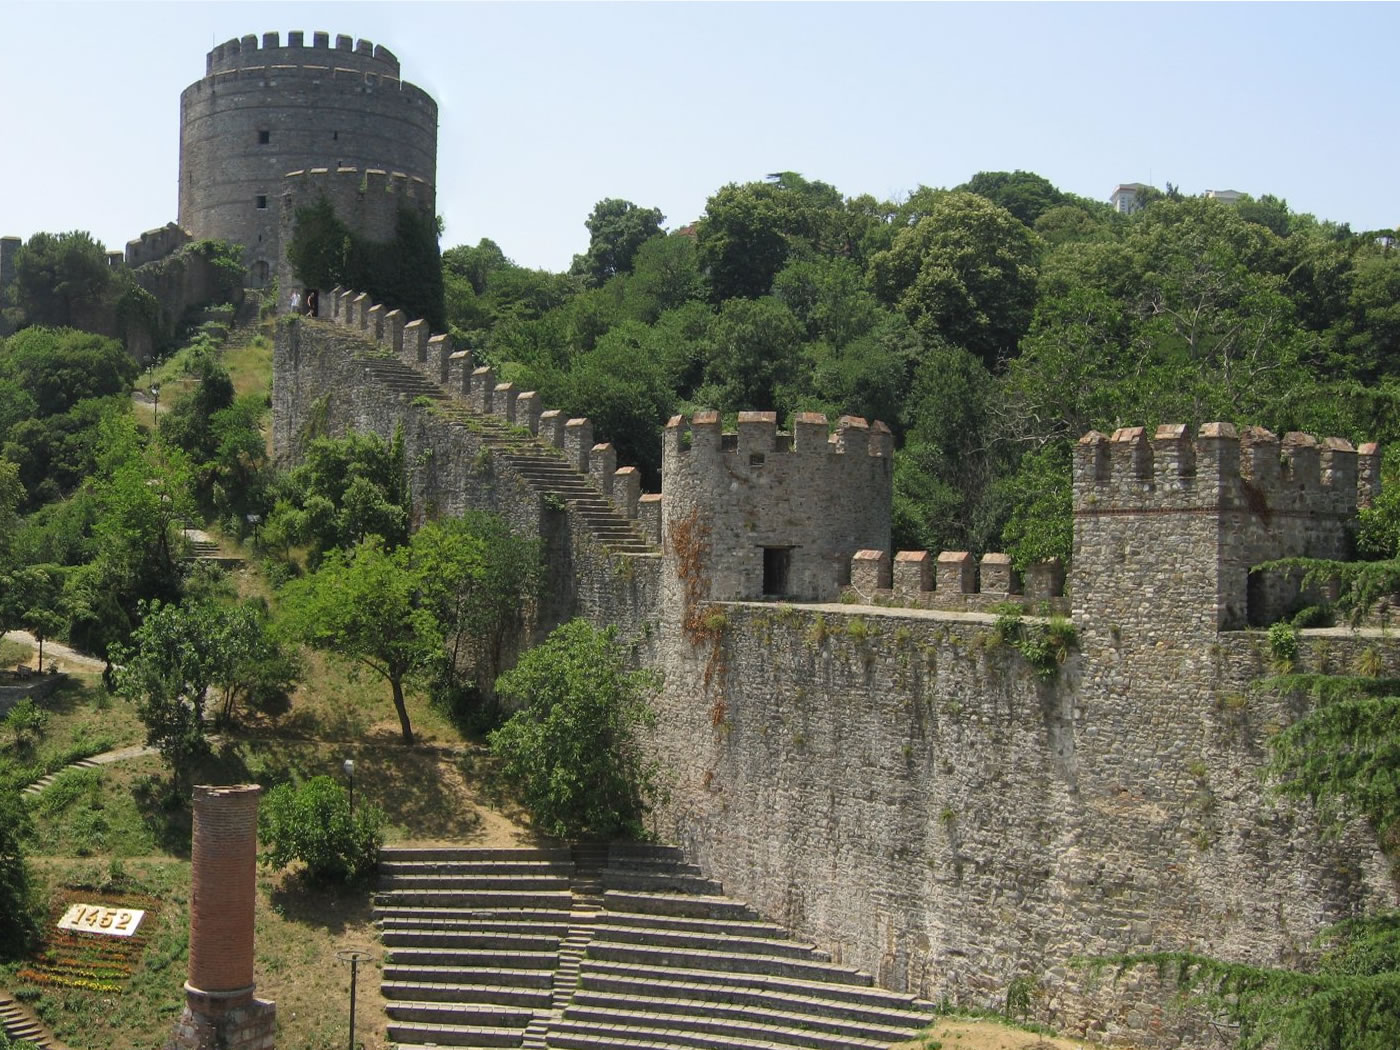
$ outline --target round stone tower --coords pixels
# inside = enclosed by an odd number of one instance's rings
[[[228,41],[208,52],[205,76],[182,92],[178,222],[194,239],[221,238],[244,245],[249,285],[262,286],[277,273],[284,253],[278,226],[283,175],[317,168],[379,170],[412,180],[430,210],[436,171],[437,104],[425,91],[401,79],[399,61],[387,48],[347,36],[315,32],[308,47],[304,32],[292,31],[284,47],[277,32]]]

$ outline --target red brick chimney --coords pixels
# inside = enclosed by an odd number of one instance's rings
[[[194,814],[191,882],[189,968],[185,986],[186,1006],[165,1048],[172,1050],[275,1050],[275,1004],[254,998],[253,967],[257,805],[261,788],[257,785],[197,786],[194,790]]]

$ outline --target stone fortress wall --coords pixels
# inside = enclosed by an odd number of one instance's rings
[[[335,168],[316,167],[288,172],[282,179],[277,205],[279,216],[278,244],[290,244],[295,228],[296,213],[299,209],[315,204],[323,198],[331,205],[338,219],[361,237],[374,242],[388,242],[395,238],[400,208],[408,207],[430,220],[435,216],[433,186],[420,177],[381,169]],[[280,251],[273,272],[277,275],[279,289],[288,290],[295,284],[295,276],[285,251]]]
[[[912,552],[895,563],[924,607],[891,608],[862,593],[888,556],[888,509],[853,506],[888,492],[888,446],[878,427],[851,420],[825,439],[811,418],[785,436],[767,414],[746,414],[732,436],[708,413],[666,427],[662,498],[612,492],[642,520],[662,554],[616,555],[559,520],[480,442],[469,416],[511,419],[599,478],[592,436],[564,437],[583,421],[549,421],[532,396],[505,390],[465,355],[355,295],[337,294],[334,323],[294,322],[279,334],[273,395],[278,449],[293,454],[307,428],[404,430],[416,512],[502,509],[516,526],[545,536],[552,564],[552,622],[577,614],[620,627],[635,657],[666,676],[649,749],[668,772],[668,793],[654,827],[738,896],[893,987],[969,1006],[1001,1007],[1012,980],[1029,982],[1034,1016],[1071,1032],[1156,1046],[1212,1045],[1198,1019],[1180,1015],[1152,974],[1095,978],[1075,960],[1138,950],[1196,950],[1258,964],[1289,964],[1306,957],[1321,926],[1400,901],[1395,879],[1373,836],[1359,823],[1325,838],[1313,812],[1271,799],[1260,777],[1269,738],[1299,712],[1251,687],[1271,666],[1264,635],[1236,627],[1266,621],[1297,600],[1295,579],[1251,583],[1248,565],[1283,554],[1344,555],[1355,510],[1377,493],[1377,448],[1207,424],[1193,437],[1181,426],[1085,435],[1074,461],[1075,554],[1066,602],[1032,572],[1020,594],[1003,559],[984,565],[980,592],[969,588],[970,557],[945,555],[936,588],[923,587],[930,557]],[[996,632],[997,615],[973,600],[993,596],[1069,610],[1079,638],[1060,667],[1041,674]],[[1400,648],[1384,630],[1304,630],[1300,667],[1348,670],[1378,655],[1386,673],[1400,673]],[[411,362],[469,414],[453,424],[371,372],[376,355]],[[770,549],[790,549],[786,594],[768,594]]]
[[[282,176],[295,171],[352,169],[401,173],[404,180],[415,180],[416,194],[431,214],[436,172],[437,104],[425,91],[401,79],[399,61],[387,48],[344,35],[313,33],[309,45],[303,32],[292,31],[284,44],[276,31],[230,40],[208,52],[205,76],[182,92],[178,222],[194,239],[221,238],[245,245],[251,285],[265,285],[278,273],[284,254],[281,226]]]

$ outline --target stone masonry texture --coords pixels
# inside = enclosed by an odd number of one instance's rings
[[[426,188],[429,209],[436,176],[437,104],[423,90],[401,79],[398,59],[381,45],[343,35],[293,31],[284,43],[276,32],[226,41],[207,54],[205,75],[182,92],[178,223],[195,239],[220,238],[244,245],[251,284],[264,284],[279,271],[284,250],[280,231],[282,180],[286,173],[313,169],[375,171],[417,179]]]
[[[1378,448],[1209,424],[1193,435],[1180,426],[1088,436],[1078,446],[1074,478],[1075,556],[1064,598],[1021,603],[1068,611],[1078,639],[1046,678],[996,633],[997,614],[967,600],[967,558],[942,560],[958,573],[952,607],[879,608],[847,587],[858,551],[889,551],[887,438],[875,423],[798,418],[786,434],[765,413],[744,414],[732,436],[707,412],[666,427],[660,501],[661,556],[620,556],[592,544],[569,510],[545,507],[469,427],[413,402],[369,374],[369,362],[387,352],[360,318],[352,325],[297,321],[280,327],[274,363],[274,443],[279,456],[294,461],[314,433],[403,432],[416,517],[491,509],[546,543],[551,588],[539,629],[576,615],[617,626],[635,660],[665,675],[648,750],[667,772],[666,799],[652,817],[657,835],[681,845],[711,878],[889,987],[967,1006],[1001,1008],[1012,980],[1028,981],[1035,1017],[1072,1033],[1151,1046],[1211,1046],[1212,1035],[1151,973],[1095,977],[1078,960],[1141,950],[1199,950],[1242,962],[1290,965],[1307,958],[1324,925],[1400,901],[1388,863],[1365,826],[1322,829],[1312,809],[1276,801],[1260,777],[1270,737],[1299,716],[1299,708],[1251,687],[1270,667],[1263,625],[1310,597],[1288,575],[1250,573],[1250,566],[1287,555],[1346,556],[1356,508],[1374,498]],[[1400,646],[1380,629],[1303,631],[1301,669],[1348,669],[1377,653],[1387,674],[1400,673]],[[456,383],[462,367],[428,358],[426,332],[409,339],[400,319],[401,355]],[[899,565],[924,605],[935,600],[921,581],[935,559],[903,551]],[[980,569],[1013,599],[1002,561]],[[780,561],[787,574],[785,594],[764,599]],[[542,435],[565,429],[547,409],[535,417]],[[863,585],[884,583],[880,570],[860,567]]]

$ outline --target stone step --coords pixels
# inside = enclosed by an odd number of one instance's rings
[[[446,929],[404,929],[386,928],[381,931],[381,941],[388,948],[434,948],[497,949],[508,952],[555,952],[559,949],[560,938],[537,933]]]
[[[602,874],[602,881],[606,890],[616,890],[660,893],[668,892],[699,896],[719,897],[724,895],[721,884],[702,876],[660,871],[632,870],[618,870],[609,867]]]
[[[833,998],[829,993],[829,986],[804,982],[782,982],[751,986],[710,984],[691,980],[669,980],[611,975],[590,970],[580,975],[580,996],[647,998],[683,1004],[679,1009],[707,1011],[738,1009],[770,1010],[807,1017],[832,1020],[836,1023],[866,1024],[914,1031],[926,1026],[935,1013],[931,1003],[922,1010],[914,1008],[914,997],[899,998],[892,1002],[862,1002],[852,998]],[[663,1013],[671,1007],[655,1005],[650,1008]],[[819,1026],[827,1020],[810,1020],[811,1024]],[[855,985],[856,992],[867,990]]]
[[[494,933],[545,936],[563,940],[569,933],[571,918],[559,913],[548,913],[548,918],[519,919],[493,918],[477,918],[468,912],[454,914],[444,918],[395,917],[389,916],[375,920],[381,929],[381,936],[397,933],[419,931],[435,931],[484,934]]]
[[[676,968],[779,975],[821,982],[842,983],[855,979],[851,971],[826,961],[796,958],[778,955],[622,943],[593,940],[588,947],[587,958],[603,961],[630,962],[660,968]]]
[[[423,1025],[410,1022],[399,1023],[391,1022],[386,1029],[388,1037],[402,1050],[412,1046],[433,1047],[448,1046],[466,1048],[518,1047],[522,1043],[524,1028],[508,1027],[486,1028],[467,1025]]]
[[[425,1002],[435,1001],[507,1005],[539,1009],[549,1009],[552,999],[552,985],[537,987],[525,987],[506,984],[430,982],[393,980],[381,982],[381,993],[386,999]]]
[[[422,964],[403,964],[391,960],[383,966],[382,981],[467,987],[485,985],[525,989],[547,989],[553,986],[553,973],[551,969],[536,967],[483,966],[464,971],[460,966],[434,963]]]
[[[381,860],[378,870],[382,874],[459,874],[488,875],[505,879],[517,876],[535,876],[546,875],[565,878],[571,877],[574,871],[573,864],[556,862],[533,862],[521,860],[387,860]]]
[[[830,962],[830,955],[811,944],[773,938],[749,938],[729,932],[712,932],[671,930],[655,927],[635,927],[621,924],[611,916],[605,916],[604,921],[598,924],[591,943],[616,943],[639,944],[657,948],[675,948],[695,950],[767,955],[777,957],[824,962]]]
[[[432,1001],[410,1001],[392,1000],[386,1004],[386,1012],[396,1021],[432,1025],[470,1026],[492,1028],[525,1028],[534,1017],[534,1010],[501,1004],[459,1003]]]
[[[573,896],[567,891],[458,890],[435,888],[414,888],[378,892],[375,897],[375,903],[386,907],[412,905],[421,906],[449,906],[474,909],[503,909],[516,908],[570,910]]]
[[[374,908],[374,918],[382,924],[432,925],[439,922],[477,922],[485,924],[498,924],[500,928],[507,929],[525,924],[564,924],[567,928],[568,912],[557,908],[541,909],[528,909],[510,908],[494,909],[486,908],[465,910],[449,906],[435,907],[401,906],[391,904]]]
[[[846,970],[844,981],[813,980],[776,974],[660,966],[652,963],[610,961],[589,958],[586,962],[580,978],[584,987],[601,988],[608,982],[620,980],[649,983],[678,982],[688,986],[687,995],[692,998],[716,996],[736,990],[746,994],[754,991],[848,1004],[858,1008],[908,1010],[932,1015],[934,1006],[907,994],[876,987],[869,975],[858,971]]]
[[[456,967],[460,969],[475,968],[545,969],[550,971],[557,965],[557,952],[553,950],[536,952],[530,951],[478,950],[466,948],[405,946],[388,948],[389,960],[400,966],[428,965]]]
[[[500,875],[444,872],[440,873],[402,874],[388,873],[379,875],[378,886],[379,891],[391,891],[403,889],[437,889],[466,891],[487,890],[502,892],[529,892],[559,890],[568,887],[569,876],[552,874],[518,874]]]
[[[789,938],[789,931],[776,924],[760,920],[700,918],[658,914],[616,912],[610,911],[604,917],[606,923],[634,927],[650,927],[662,930],[679,930],[710,933],[717,936],[735,936],[749,938],[766,938],[784,940]]]
[[[670,1042],[679,1042],[725,1050],[733,1038],[765,1041],[784,1046],[805,1047],[814,1050],[887,1050],[892,1043],[912,1035],[913,1031],[891,1030],[888,1038],[882,1030],[865,1035],[844,1031],[826,1031],[800,1025],[801,1017],[794,1023],[768,1018],[774,1015],[745,1017],[720,1014],[654,1013],[644,1007],[648,1004],[623,1001],[600,1006],[570,1004],[563,1015],[566,1021],[589,1023],[598,1028],[615,1029],[620,1026],[653,1029]]]
[[[535,864],[571,864],[572,852],[567,848],[538,849],[526,847],[417,847],[389,846],[381,850],[381,860],[391,862],[437,861],[450,862],[511,862]]]
[[[746,904],[726,897],[710,895],[683,895],[679,894],[616,890],[608,890],[604,896],[606,909],[611,912],[671,915],[698,918],[756,920],[761,917]]]
[[[551,1022],[549,1032],[549,1047],[553,1050],[617,1050],[624,1047],[639,1050],[760,1050],[786,1050],[794,1045],[804,1046],[808,1043],[779,1042],[760,1036],[724,1035],[675,1031],[653,1025],[616,1023],[602,1024],[565,1018]],[[888,1044],[859,1042],[853,1043],[836,1042],[827,1045],[834,1048],[847,1047],[853,1050],[871,1048],[887,1050]]]

